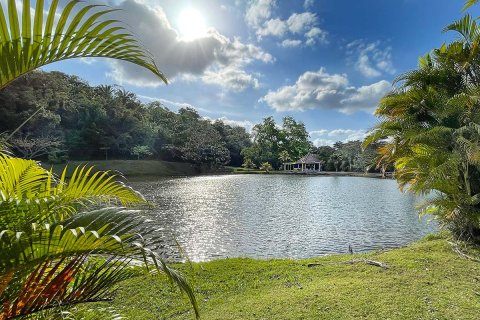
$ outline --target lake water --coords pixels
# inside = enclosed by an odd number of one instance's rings
[[[223,175],[174,178],[159,178],[155,180],[139,181],[129,183],[156,204],[156,208],[146,213],[161,228],[171,231],[187,256],[193,261],[205,261],[217,258],[230,257],[275,258],[308,258],[326,254],[347,252],[350,245],[355,252],[394,247],[407,244],[437,230],[436,225],[427,218],[419,219],[415,207],[420,201],[410,194],[403,194],[398,189],[397,183],[393,180],[351,177],[282,175]]]

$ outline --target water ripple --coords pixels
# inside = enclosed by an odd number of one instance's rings
[[[158,206],[148,213],[159,227],[171,230],[191,261],[202,261],[225,257],[284,258],[307,258],[332,253],[347,252],[349,245],[357,252],[399,246],[415,240],[436,229],[436,225],[418,217],[414,207],[419,201],[414,196],[400,192],[395,181],[354,177],[315,177],[271,175],[225,175],[162,179],[133,182],[132,185]]]

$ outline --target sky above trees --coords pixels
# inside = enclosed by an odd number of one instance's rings
[[[78,75],[93,84],[118,84],[135,93],[146,102],[158,100],[173,110],[192,105],[204,117],[223,120],[228,124],[237,124],[249,128],[271,114],[278,123],[287,115],[303,121],[316,145],[332,144],[336,141],[361,139],[367,130],[375,125],[376,120],[372,113],[381,97],[391,89],[391,82],[399,74],[416,67],[418,57],[454,37],[441,32],[444,26],[462,16],[463,0],[400,0],[396,1],[374,0],[353,1],[349,0],[246,1],[186,0],[103,1],[103,3],[123,9],[112,16],[121,19],[155,57],[157,64],[170,80],[170,85],[166,86],[146,72],[131,64],[115,61],[95,59],[62,62],[48,66],[45,70],[57,70]],[[478,6],[470,10],[473,16],[479,15]]]

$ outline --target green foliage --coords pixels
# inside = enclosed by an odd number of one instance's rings
[[[261,170],[266,172],[267,173],[268,173],[273,170],[273,168],[270,163],[266,162],[264,162],[264,164],[263,162],[259,168]]]
[[[431,194],[423,208],[423,212],[433,214],[459,238],[480,241],[480,102],[478,98],[480,90],[480,27],[474,19],[468,15],[450,25],[444,30],[456,32],[460,38],[435,50],[431,54],[421,58],[418,69],[407,73],[398,78],[399,87],[382,99],[376,113],[382,119],[366,140],[365,145],[388,138],[388,142],[379,148],[378,162],[380,166],[394,164],[396,172],[395,176],[402,187],[417,193]]]
[[[185,161],[194,163],[198,165],[204,165],[210,168],[226,165],[230,160],[230,154],[219,132],[206,120],[201,120],[196,112],[195,113],[195,120],[187,122],[188,126],[183,131],[183,135],[184,139],[181,142],[181,146],[179,149],[182,155],[182,159]],[[194,112],[194,111],[187,110],[187,112]]]
[[[113,10],[105,6],[87,5],[75,10],[80,1],[70,1],[64,6],[62,12],[58,10],[58,0],[52,0],[49,6],[45,6],[43,0],[36,1],[33,17],[30,10],[24,10],[19,18],[16,0],[8,0],[8,15],[0,4],[0,48],[1,52],[0,71],[0,88],[4,88],[8,84],[20,76],[40,67],[57,61],[81,57],[105,57],[118,59],[130,62],[146,68],[156,75],[166,83],[167,79],[157,68],[153,60],[137,43],[133,37],[115,20],[103,18]],[[30,0],[23,0],[23,8],[30,8]],[[46,22],[44,18],[44,12],[48,12]]]
[[[309,135],[304,124],[300,122],[295,121],[292,117],[284,117],[283,121],[281,133],[281,150],[286,152],[291,160],[297,160],[305,155],[311,150],[312,144],[309,140]]]
[[[167,276],[188,294],[195,307],[196,303],[190,288],[182,277],[168,266],[148,245],[161,241],[140,215],[138,210],[128,210],[120,206],[145,204],[144,198],[138,193],[115,180],[115,176],[105,172],[92,172],[92,168],[76,168],[71,178],[67,181],[64,172],[58,180],[51,173],[40,167],[36,161],[10,157],[0,153],[0,298],[2,302],[0,318],[4,319],[26,315],[54,307],[110,299],[114,285],[139,274],[132,267],[142,263]],[[106,204],[109,208],[97,209]]]
[[[472,6],[478,3],[478,0],[467,0],[465,3],[463,10],[466,10]]]
[[[14,158],[0,153],[0,302],[0,320],[28,316],[43,310],[76,304],[110,299],[115,285],[138,274],[131,268],[142,263],[151,270],[162,273],[178,285],[188,295],[198,318],[198,311],[192,290],[182,276],[172,269],[147,245],[161,241],[136,211],[126,210],[122,206],[135,205],[146,202],[142,196],[120,183],[113,180],[115,176],[105,172],[92,173],[92,169],[84,167],[76,169],[67,182],[65,170],[58,180],[51,172],[44,170],[36,161]],[[79,57],[109,57],[131,62],[147,69],[167,83],[166,79],[157,68],[153,61],[128,33],[113,20],[100,20],[113,10],[94,5],[87,5],[75,10],[80,1],[68,1],[61,12],[57,12],[58,1],[54,0],[45,8],[43,0],[36,0],[33,20],[29,0],[23,0],[21,19],[18,14],[17,1],[8,0],[8,19],[0,3],[0,89],[4,89],[10,82],[35,69],[53,62]],[[28,141],[19,141],[15,149],[30,152],[35,145]],[[43,119],[60,119],[43,107],[24,118],[29,119],[40,110],[44,111]],[[131,101],[132,96],[122,93],[119,97],[123,103]],[[36,103],[35,108],[48,106],[38,104],[37,100],[30,100]],[[44,23],[44,11],[48,12]]]
[[[243,167],[247,169],[255,169],[256,167],[255,163],[249,158],[246,158],[243,163],[242,166]]]
[[[279,160],[283,163],[287,162],[292,160],[292,159],[289,154],[288,151],[284,150],[279,153]]]
[[[133,155],[137,156],[138,160],[140,160],[140,157],[146,156],[150,156],[153,154],[149,146],[143,145],[137,145],[135,146],[134,146],[131,152]]]
[[[113,86],[91,86],[75,76],[69,76],[59,72],[32,72],[22,77],[0,92],[0,102],[3,106],[4,116],[0,118],[0,131],[12,132],[27,118],[38,110],[38,106],[43,106],[42,111],[38,113],[17,132],[12,140],[22,142],[12,145],[12,150],[15,154],[24,155],[24,140],[34,147],[35,155],[30,157],[40,160],[46,160],[48,155],[56,149],[64,150],[64,155],[69,159],[91,160],[105,159],[105,148],[109,159],[124,159],[149,157],[161,160],[195,163],[200,166],[213,167],[227,163],[238,167],[243,161],[240,151],[245,147],[251,145],[250,136],[243,127],[232,127],[220,121],[212,122],[201,118],[195,110],[187,108],[174,112],[169,110],[156,101],[147,105],[140,102],[135,94]],[[153,154],[131,154],[135,146],[146,146]],[[41,144],[30,143],[34,141],[46,142]],[[51,146],[54,140],[60,146]],[[53,162],[61,161],[52,157]]]
[[[313,148],[311,152],[317,155],[317,156],[323,163],[322,167],[325,171],[331,171],[369,172],[377,170],[375,161],[376,157],[376,151],[381,144],[375,143],[370,145],[364,151],[362,148],[362,142],[355,140],[357,141],[340,142],[336,142],[333,147],[328,146],[324,146]]]
[[[264,119],[262,123],[256,124],[253,128],[253,145],[242,150],[242,155],[246,158],[252,159],[255,163],[260,164],[264,162],[269,162],[274,168],[279,168],[284,158],[288,155],[289,159],[296,160],[308,153],[312,146],[309,140],[309,135],[303,123],[295,121],[292,117],[284,117],[282,128],[278,128],[272,116]]]

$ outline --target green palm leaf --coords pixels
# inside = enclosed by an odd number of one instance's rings
[[[139,217],[139,212],[117,208],[106,208],[100,210],[82,213],[64,221],[64,224],[48,225],[33,225],[29,233],[10,230],[0,230],[0,298],[5,302],[0,316],[9,317],[27,314],[59,305],[69,305],[89,301],[99,301],[111,298],[113,284],[139,274],[131,268],[143,261],[146,265],[165,275],[176,284],[188,295],[197,312],[195,297],[190,287],[181,275],[167,266],[165,262],[145,244],[144,237],[149,236],[156,237],[150,232],[137,233],[146,222]]]
[[[145,204],[145,200],[139,193],[117,181],[116,176],[106,172],[93,172],[92,168],[82,167],[76,168],[71,178],[66,179],[66,169],[59,179],[34,161],[14,158],[0,152],[0,301],[0,320],[28,315],[51,308],[107,299],[111,297],[113,285],[139,273],[132,271],[132,262],[142,261],[147,270],[155,270],[165,275],[187,294],[198,318],[198,309],[192,289],[181,275],[169,267],[154,251],[156,245],[164,241],[137,212],[118,207]],[[80,1],[69,1],[57,16],[58,0],[52,0],[48,8],[43,0],[36,0],[33,20],[30,11],[30,0],[23,0],[23,11],[19,19],[16,0],[7,0],[7,13],[0,2],[0,90],[23,74],[53,62],[80,57],[108,57],[130,62],[150,70],[167,84],[167,79],[158,69],[150,56],[116,20],[105,18],[112,10],[103,6],[87,5],[75,10]],[[99,204],[116,206],[93,211]],[[48,12],[45,21],[43,12]]]
[[[463,10],[466,10],[478,2],[478,0],[467,0],[464,6]]]
[[[20,19],[18,15],[16,0],[8,0],[8,10],[7,15],[0,2],[0,88],[4,87],[19,76],[42,66],[58,61],[80,57],[102,57],[119,59],[136,64],[149,70],[167,84],[167,79],[159,70],[151,57],[132,37],[124,28],[118,25],[118,21],[113,19],[105,20],[105,16],[115,10],[109,9],[103,6],[91,5],[84,6],[76,13],[72,13],[80,1],[69,1],[61,12],[58,19],[56,19],[58,0],[53,0],[48,8],[44,8],[44,0],[36,1],[33,22],[29,10],[24,10]],[[30,8],[30,0],[23,0],[23,8]],[[43,21],[43,11],[48,11],[47,20]]]
[[[16,158],[0,153],[0,299],[7,302],[0,311],[0,319],[28,314],[52,307],[105,299],[111,295],[111,289],[114,284],[134,275],[129,268],[143,262],[147,268],[161,272],[179,286],[189,297],[198,315],[195,298],[191,288],[180,274],[170,268],[155,252],[156,245],[164,242],[137,210],[128,210],[121,207],[110,207],[91,211],[91,207],[99,204],[122,205],[139,205],[147,203],[143,197],[132,189],[115,180],[115,176],[105,172],[93,172],[93,168],[84,166],[75,169],[71,178],[66,179],[66,168],[60,178],[56,178],[51,172],[44,169],[35,161]],[[90,264],[91,260],[99,263]]]

